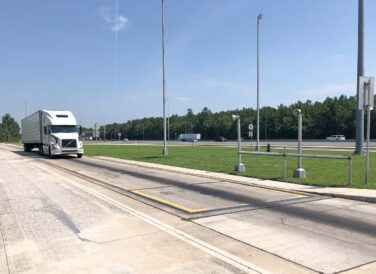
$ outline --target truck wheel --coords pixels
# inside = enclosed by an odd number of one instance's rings
[[[44,153],[43,150],[43,146],[40,146],[39,149],[39,155],[42,155],[42,157]]]
[[[27,152],[31,152],[31,148],[28,144],[24,144],[24,151]]]
[[[51,149],[49,146],[48,155],[51,159],[52,158]]]
[[[83,154],[82,153],[78,153],[77,156],[78,158],[82,158]]]

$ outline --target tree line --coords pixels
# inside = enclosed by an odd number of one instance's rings
[[[15,142],[19,140],[20,136],[20,128],[18,124],[13,117],[12,118],[10,114],[5,114],[2,118],[0,126],[0,142]]]
[[[292,115],[292,111],[297,108],[302,109],[303,119],[303,139],[323,139],[330,135],[336,134],[345,135],[347,139],[355,139],[356,121],[356,96],[341,96],[332,98],[328,97],[322,102],[313,102],[309,100],[292,104],[288,106],[282,104],[276,107],[261,107],[260,112],[260,140],[277,139],[295,139],[297,135],[297,119]],[[248,124],[254,124],[254,136],[256,132],[257,111],[252,108],[246,108],[217,112],[213,112],[206,107],[196,114],[190,108],[185,115],[173,115],[168,118],[168,139],[174,140],[182,133],[201,133],[202,140],[213,140],[218,136],[222,136],[228,139],[236,139],[236,125],[231,119],[232,114],[240,115],[241,121],[242,137],[248,140]],[[163,117],[150,117],[148,118],[130,120],[125,123],[114,123],[105,125],[106,140],[119,139],[119,132],[121,139],[126,138],[133,140],[157,140],[163,139]],[[0,126],[0,142],[11,142],[19,140],[20,127],[10,114],[4,114]],[[376,124],[376,116],[371,114],[371,138],[376,138]],[[83,132],[88,136],[92,136],[93,128],[84,128]],[[99,129],[101,140],[104,136],[103,124]]]
[[[306,139],[323,139],[330,135],[336,134],[345,135],[347,139],[355,139],[356,123],[355,119],[356,113],[356,96],[341,96],[332,98],[328,97],[322,102],[313,102],[310,100],[303,102],[299,101],[288,106],[282,104],[277,107],[262,107],[260,110],[260,140],[273,139],[294,139],[297,135],[297,119],[292,115],[292,111],[297,108],[302,109],[303,119],[303,137]],[[201,133],[202,140],[213,140],[218,136],[222,136],[229,139],[236,139],[236,125],[232,120],[232,114],[240,115],[241,119],[242,137],[248,140],[248,124],[254,124],[254,136],[256,132],[257,111],[252,108],[246,108],[217,112],[213,112],[206,107],[196,114],[190,108],[185,115],[173,115],[168,118],[168,139],[173,140],[177,138],[181,133]],[[149,118],[137,119],[131,120],[125,123],[116,123],[105,125],[106,139],[118,139],[121,133],[121,139],[126,138],[133,140],[154,140],[163,139],[163,117],[151,117]],[[371,123],[371,129],[376,127],[376,117],[372,114]],[[104,129],[102,125],[99,129],[101,138],[103,138]],[[371,138],[376,138],[376,132],[371,130]],[[88,132],[93,129],[87,129]]]

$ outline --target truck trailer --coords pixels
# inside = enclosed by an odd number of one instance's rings
[[[34,148],[38,149],[40,155],[48,155],[51,157],[57,155],[63,155],[76,154],[78,158],[81,158],[84,152],[83,145],[81,138],[81,127],[77,125],[76,120],[72,112],[68,111],[39,110],[33,114],[21,120],[22,136],[22,141],[25,152],[29,152]]]
[[[179,134],[178,138],[176,139],[179,141],[197,141],[201,139],[201,134],[197,133],[182,133],[184,134]]]

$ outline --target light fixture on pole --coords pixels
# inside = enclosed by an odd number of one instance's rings
[[[162,26],[162,56],[163,76],[163,155],[168,155],[167,145],[166,134],[167,136],[166,127],[166,102],[165,75],[165,50],[164,31],[164,0],[161,0],[162,6],[162,18],[161,22]]]
[[[258,14],[257,19],[257,143],[256,148],[258,152],[260,148],[259,139],[259,125],[260,119],[259,114],[260,116],[259,109],[259,23],[263,16],[263,14]]]

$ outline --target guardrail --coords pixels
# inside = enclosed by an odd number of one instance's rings
[[[244,151],[238,150],[239,155],[245,154],[252,155],[276,156],[283,157],[283,177],[285,178],[287,177],[286,172],[286,165],[287,157],[308,158],[312,158],[331,159],[335,159],[348,160],[348,185],[352,185],[352,157],[350,156],[340,155],[336,155],[314,154],[308,154],[290,153],[282,152],[284,153],[272,152],[262,152]]]

